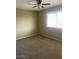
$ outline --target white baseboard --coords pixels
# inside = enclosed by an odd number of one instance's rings
[[[51,39],[61,42],[63,41],[61,40],[60,40],[54,37],[52,38],[48,36],[43,34],[38,34],[40,35],[48,38]]]
[[[53,38],[48,36],[48,35],[41,34],[39,33],[35,33],[37,34],[33,34],[28,36],[24,35],[19,37],[16,37],[16,40],[18,40],[29,37],[37,35],[40,35],[48,38],[51,39],[61,42],[63,41],[61,40],[60,40],[54,37]]]
[[[18,40],[29,37],[34,36],[39,34],[36,34],[38,33],[27,36],[25,35],[17,37],[16,36],[16,40]]]

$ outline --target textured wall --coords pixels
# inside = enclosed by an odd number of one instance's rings
[[[16,38],[19,39],[26,37],[30,37],[29,36],[37,34],[37,21],[38,13],[33,11],[28,11],[17,9],[16,10]]]
[[[41,35],[46,36],[53,39],[54,38],[58,39],[57,40],[61,41],[62,37],[62,29],[54,28],[50,28],[46,27],[46,22],[47,24],[46,20],[47,22],[47,18],[46,14],[50,12],[56,12],[60,10],[62,10],[62,5],[58,5],[60,6],[56,6],[52,8],[46,10],[42,10],[44,11],[39,12],[39,32]]]

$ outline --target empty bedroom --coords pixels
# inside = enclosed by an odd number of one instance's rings
[[[62,59],[62,0],[16,0],[16,59]]]

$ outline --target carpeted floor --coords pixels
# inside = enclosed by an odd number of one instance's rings
[[[16,59],[62,59],[62,44],[59,42],[57,42],[53,40],[40,36],[33,36],[35,37],[31,37],[19,40],[16,41]]]

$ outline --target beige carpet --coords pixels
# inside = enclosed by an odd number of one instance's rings
[[[62,59],[62,51],[61,53],[62,49],[62,44],[59,42],[57,42],[53,40],[40,36],[33,36],[35,37],[31,37],[19,40],[16,41],[16,59]]]

